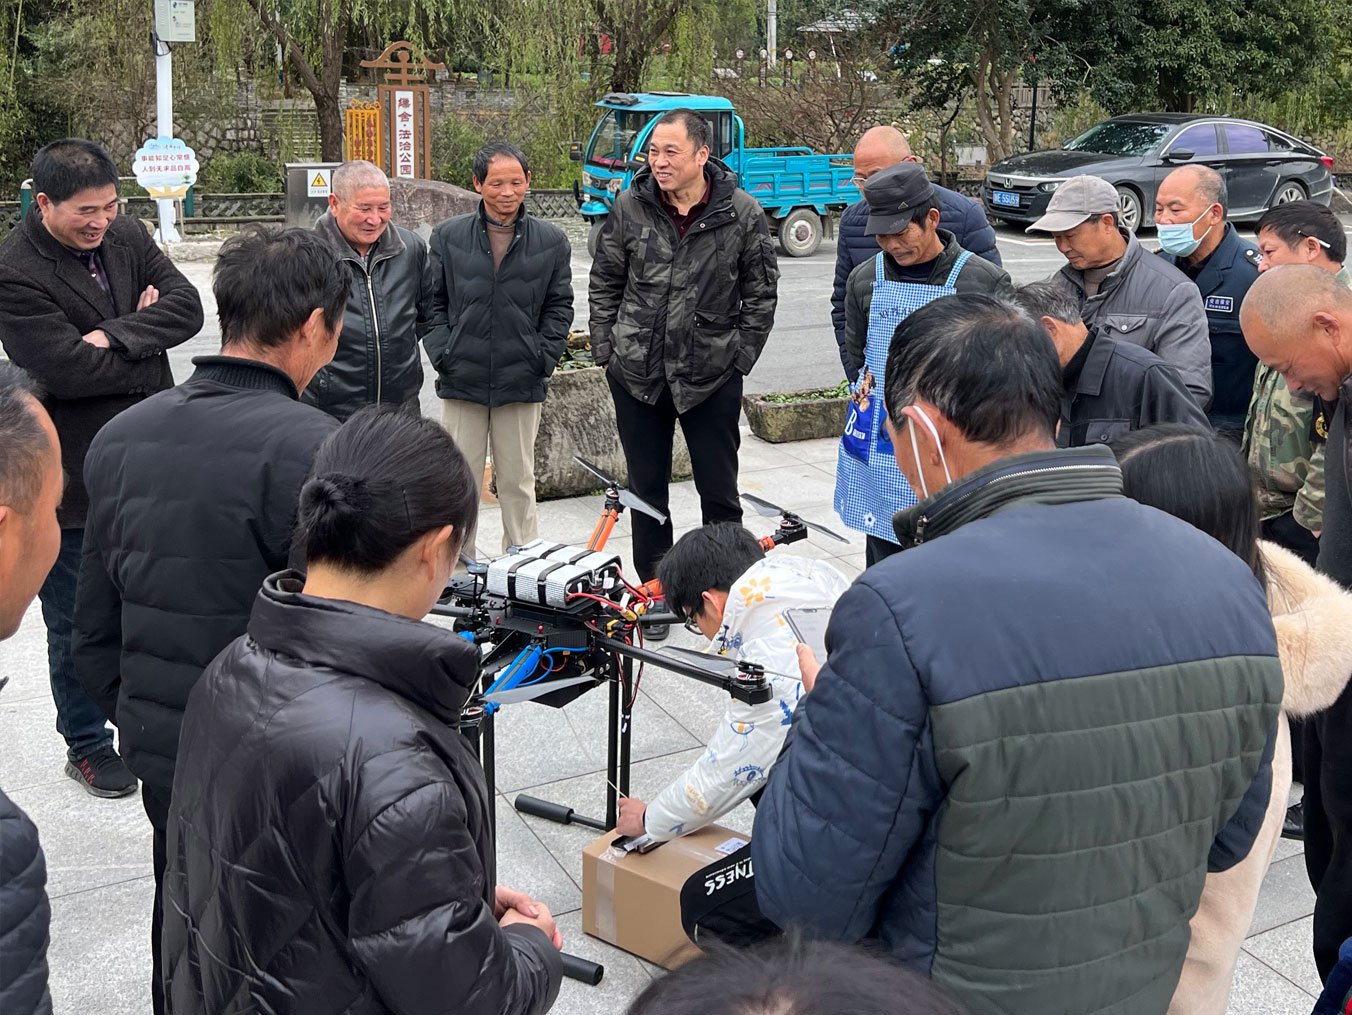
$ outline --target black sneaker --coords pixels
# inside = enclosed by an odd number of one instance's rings
[[[84,789],[93,796],[104,798],[119,798],[133,793],[137,787],[137,780],[127,768],[120,757],[111,746],[103,746],[76,762],[68,761],[65,767],[65,774],[81,783]]]
[[[1294,840],[1303,841],[1304,837],[1303,830],[1303,801],[1302,801],[1288,807],[1280,837]]]
[[[645,642],[659,642],[664,641],[669,637],[670,624],[653,624],[651,625],[645,625],[642,630],[643,638]]]

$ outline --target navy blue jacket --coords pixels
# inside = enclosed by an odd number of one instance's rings
[[[1257,360],[1245,341],[1239,325],[1240,307],[1247,292],[1258,276],[1259,252],[1253,244],[1241,238],[1232,224],[1226,223],[1224,238],[1193,280],[1199,289],[1205,308],[1211,346],[1213,400],[1207,415],[1213,426],[1219,429],[1242,430],[1251,398]],[[1159,256],[1187,275],[1186,260],[1160,252]]]
[[[855,266],[874,257],[880,249],[872,236],[865,235],[864,231],[868,215],[867,203],[862,200],[847,208],[840,218],[838,227],[836,271],[831,301],[833,326],[843,366],[852,380],[855,373],[850,368],[845,346],[846,300],[846,286],[850,273]],[[940,225],[954,234],[960,247],[998,266],[1002,265],[994,231],[978,202],[957,192],[935,185],[934,189],[940,208]]]
[[[975,1015],[1043,1015],[1052,1011],[1124,1014],[1166,1010],[1178,980],[1207,871],[1230,868],[1248,853],[1265,815],[1283,680],[1265,593],[1243,562],[1198,529],[1121,496],[1121,474],[1110,451],[1092,447],[1014,456],[966,476],[896,518],[904,550],[867,570],[836,604],[827,633],[828,662],[796,711],[783,755],[771,772],[756,817],[752,846],[758,902],[768,918],[837,941],[871,940],[945,986]]]

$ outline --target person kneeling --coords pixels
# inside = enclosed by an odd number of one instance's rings
[[[434,421],[367,407],[324,441],[300,496],[297,544],[309,562],[309,575],[287,570],[265,579],[245,635],[230,644],[210,665],[188,698],[169,816],[164,939],[167,1008],[176,1015],[244,1010],[410,1015],[451,1010],[468,1015],[540,1015],[551,1007],[561,984],[560,938],[548,908],[518,892],[494,887],[493,806],[476,756],[456,727],[478,674],[477,647],[446,629],[421,622],[445,587],[477,510],[478,484],[451,438]]]
[[[739,524],[717,523],[687,532],[659,562],[657,574],[669,609],[711,641],[714,652],[763,665],[774,694],[766,703],[753,705],[731,698],[722,722],[703,755],[647,805],[638,798],[621,799],[618,832],[628,835],[647,835],[666,841],[713,823],[760,789],[782,746],[804,686],[791,675],[800,673],[795,638],[783,615],[787,609],[831,608],[850,583],[838,570],[823,562],[780,553],[767,558],[756,537]]]

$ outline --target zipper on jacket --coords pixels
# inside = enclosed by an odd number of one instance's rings
[[[364,269],[366,277],[366,282],[372,317],[375,345],[376,369],[376,404],[380,404],[382,392],[382,378],[383,372],[381,350],[381,340],[377,308],[374,293],[372,275],[370,271]]]
[[[997,484],[1009,480],[1053,471],[1062,472],[1073,470],[1090,469],[1097,470],[1113,468],[1111,466],[1086,464],[1073,466],[1061,465],[1050,465],[1007,473],[995,477],[984,483],[956,495],[951,501],[946,499],[936,503],[931,510],[922,515],[917,519],[915,527],[915,546],[923,542],[924,532],[933,516],[957,507],[978,493],[989,490]]]

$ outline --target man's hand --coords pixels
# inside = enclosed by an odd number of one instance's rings
[[[537,927],[549,937],[555,948],[561,950],[563,945],[563,938],[549,909],[543,904],[532,899],[524,893],[498,885],[495,891],[495,915],[503,928],[515,924],[525,924]]]
[[[155,304],[159,299],[160,293],[152,284],[145,289],[138,299],[136,310],[141,311]]]
[[[96,329],[88,333],[82,335],[82,340],[87,343],[102,349],[106,349],[110,348],[110,341],[106,333],[100,329]]]
[[[799,665],[802,684],[805,693],[813,690],[818,675],[822,667],[812,651],[807,645],[799,642],[795,647]]]
[[[620,799],[618,803],[619,809],[619,816],[616,827],[616,831],[623,835],[636,837],[646,834],[646,829],[644,821],[647,804],[641,799],[629,797]]]

